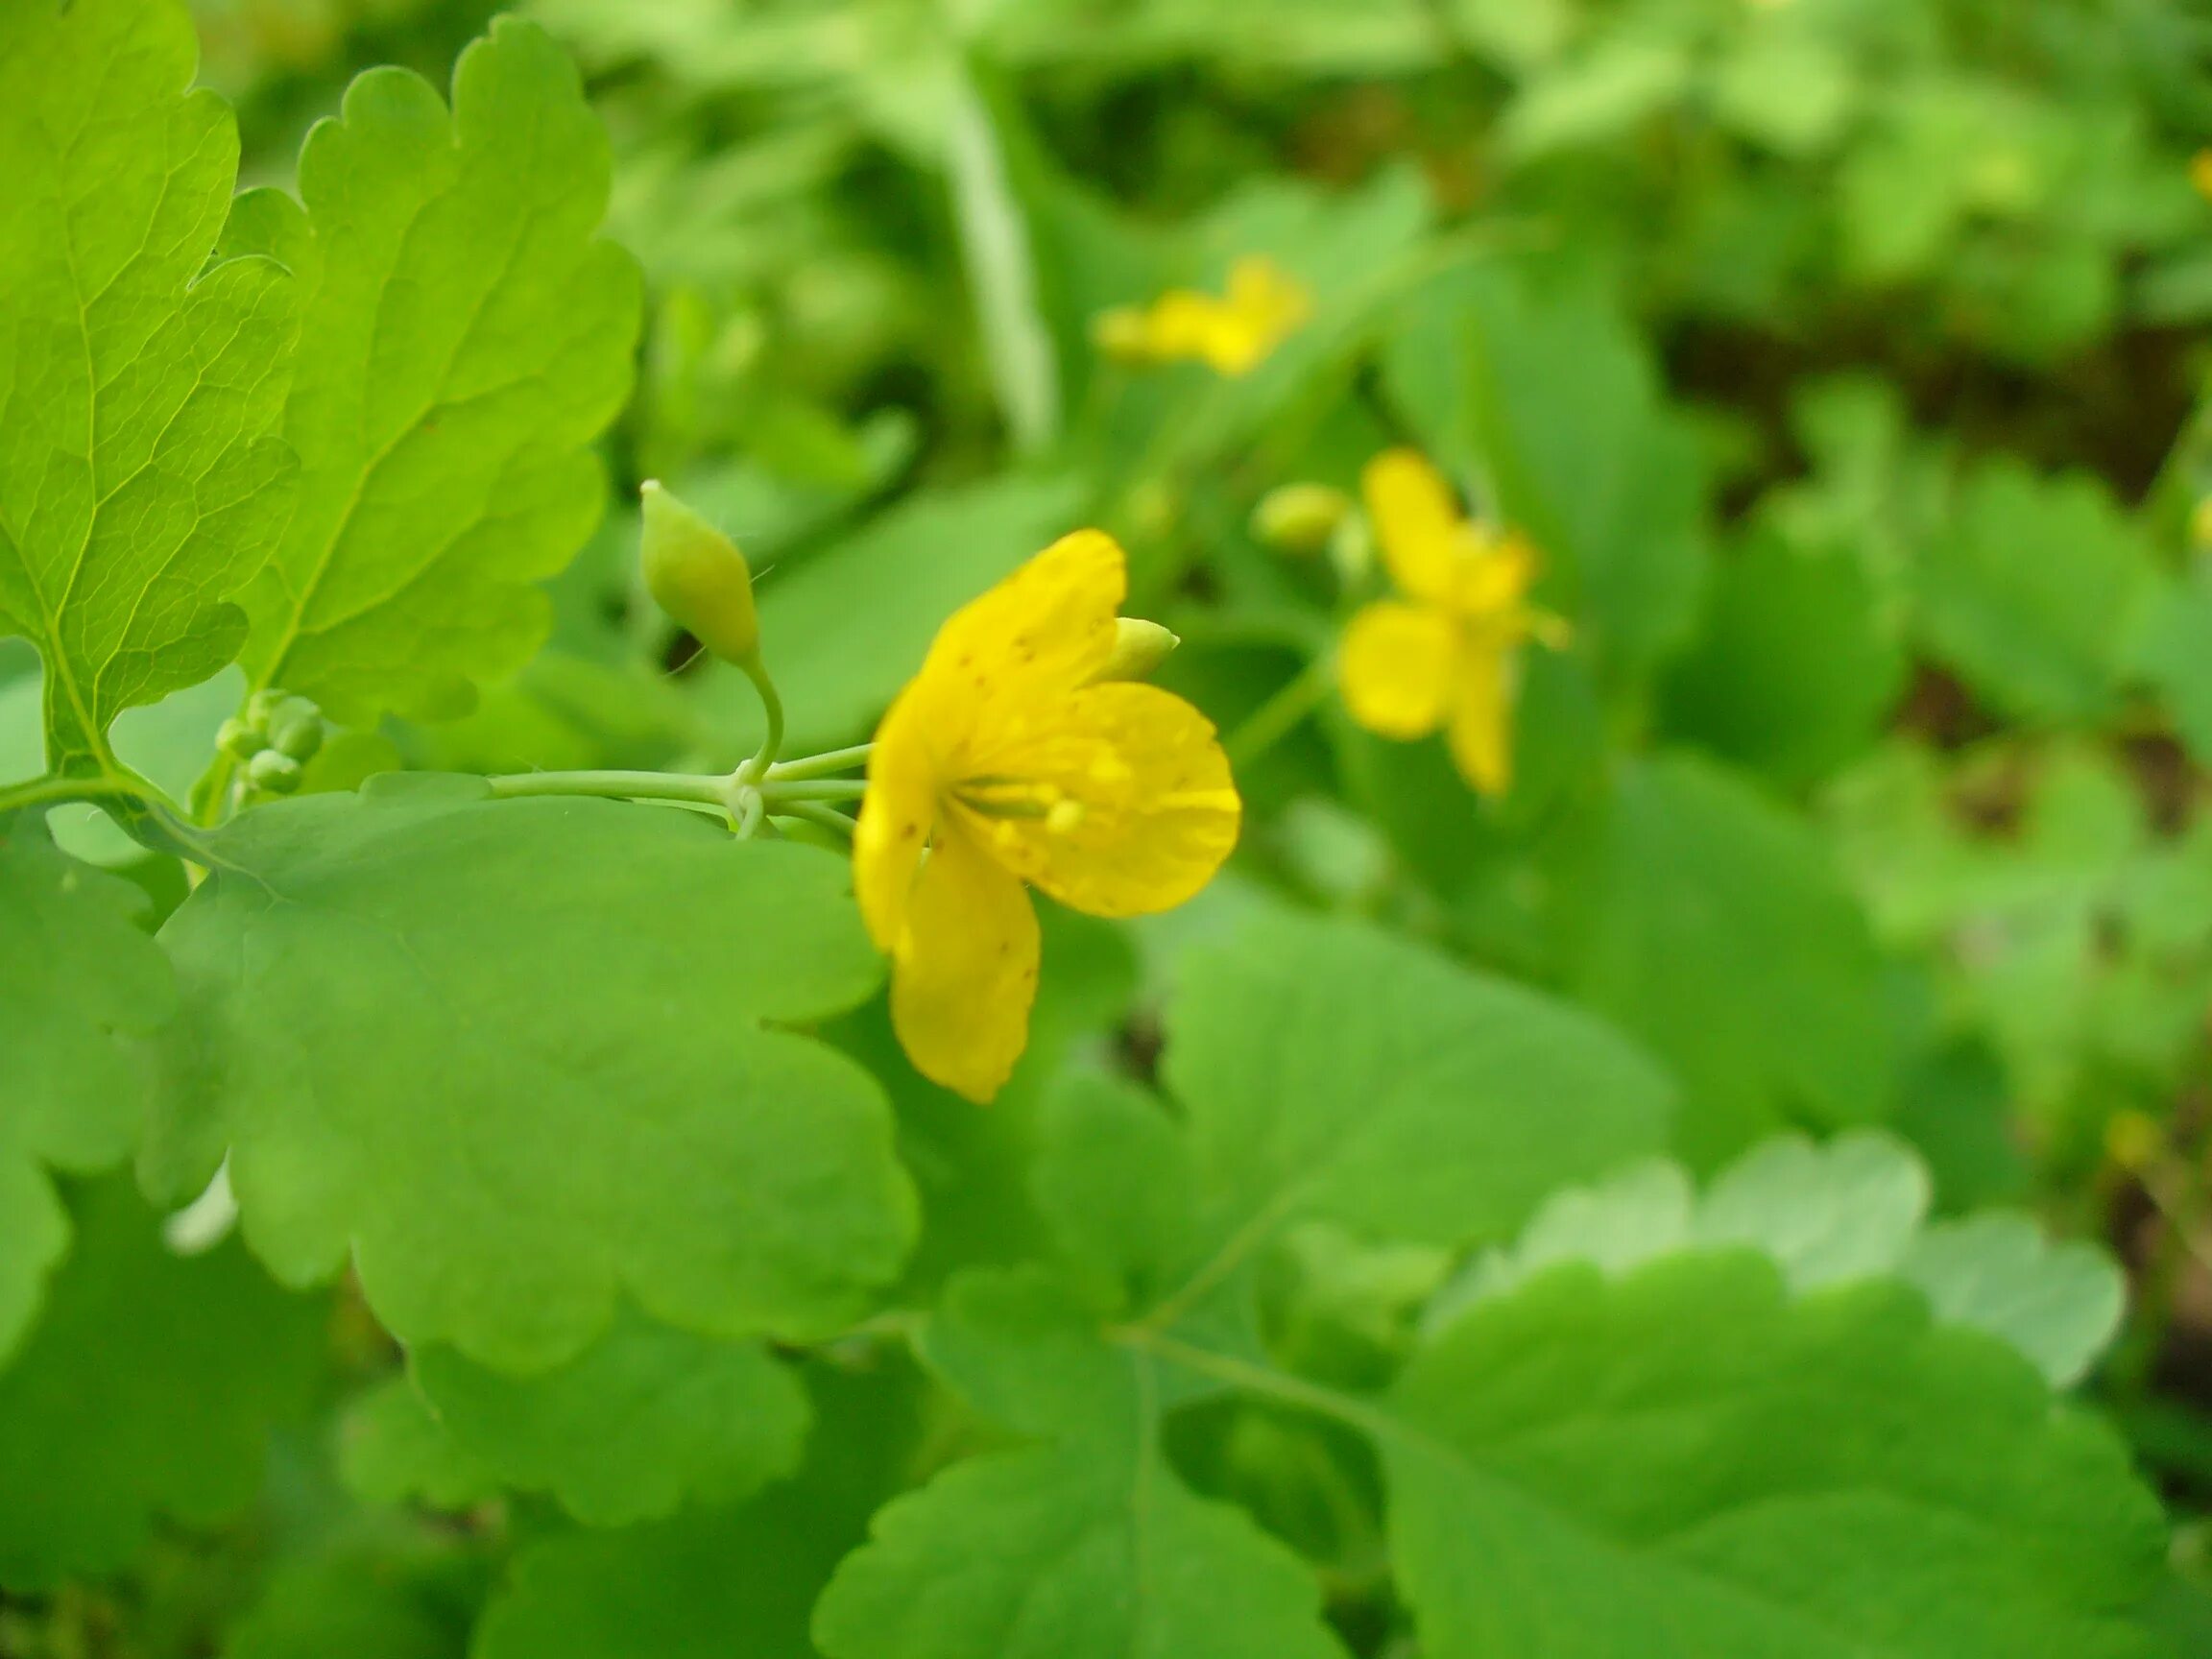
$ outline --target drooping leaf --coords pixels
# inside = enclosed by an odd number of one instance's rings
[[[603,1337],[564,1368],[517,1380],[474,1364],[450,1348],[429,1346],[411,1357],[414,1380],[446,1436],[514,1488],[551,1491],[576,1518],[593,1526],[619,1526],[666,1516],[687,1500],[727,1505],[797,1468],[808,1425],[807,1402],[794,1374],[757,1342],[718,1341],[661,1326],[626,1311]]]
[[[799,1476],[734,1508],[691,1509],[664,1522],[610,1530],[588,1530],[546,1537],[519,1551],[505,1586],[480,1623],[472,1650],[477,1659],[819,1659],[807,1626],[816,1600],[839,1558],[862,1540],[869,1513],[900,1481],[917,1432],[912,1367],[845,1373],[818,1366],[808,1380],[821,1424]]]
[[[138,888],[61,855],[35,820],[21,816],[0,821],[0,1363],[29,1325],[44,1281],[68,1248],[68,1219],[45,1171],[89,1174],[112,1167],[130,1155],[139,1132],[153,1074],[145,1040],[172,1016],[176,1000],[169,966],[138,923],[148,905]]]
[[[2117,1442],[2087,1419],[2054,1407],[2044,1385],[2020,1358],[1980,1334],[1936,1329],[1911,1290],[1873,1284],[1791,1300],[1774,1266],[1746,1254],[1671,1256],[1623,1281],[1566,1266],[1464,1314],[1415,1358],[1388,1402],[1382,1440],[1394,1559],[1426,1652],[1438,1659],[1669,1659],[1722,1653],[1797,1659],[2146,1659],[2156,1650],[2130,1617],[2159,1578],[2163,1532],[2155,1501],[2132,1478]]]
[[[176,1256],[162,1242],[160,1222],[122,1177],[75,1189],[70,1198],[77,1237],[73,1253],[53,1285],[42,1318],[12,1363],[0,1369],[0,1588],[36,1591],[71,1575],[109,1574],[132,1560],[159,1516],[192,1526],[208,1526],[241,1508],[261,1486],[271,1423],[303,1412],[323,1352],[324,1304],[278,1291],[234,1241],[195,1259]]]
[[[247,1239],[285,1283],[316,1284],[351,1262],[379,1319],[411,1346],[442,1341],[502,1370],[546,1369],[572,1358],[608,1325],[624,1291],[657,1320],[709,1334],[819,1334],[856,1313],[861,1296],[895,1274],[913,1233],[913,1194],[893,1159],[882,1092],[856,1065],[783,1026],[834,1014],[869,994],[880,970],[853,908],[844,862],[796,843],[741,843],[691,814],[589,800],[494,801],[456,779],[366,796],[305,797],[247,812],[217,839],[220,867],[162,930],[187,1007],[179,1065],[149,1141],[148,1176],[178,1196],[208,1178],[226,1144]]]
[[[558,570],[585,543],[602,509],[606,487],[587,449],[625,400],[640,307],[638,273],[625,252],[596,236],[610,186],[607,143],[567,58],[536,27],[506,17],[458,60],[451,111],[415,74],[388,67],[364,74],[347,93],[341,116],[312,132],[300,160],[300,204],[272,190],[244,198],[229,245],[273,253],[299,274],[302,297],[300,357],[282,432],[301,461],[300,502],[273,560],[243,599],[252,622],[244,656],[253,684],[310,696],[346,724],[368,725],[388,709],[422,718],[465,712],[479,683],[520,667],[550,628],[550,605],[530,584]]]
[[[0,196],[0,634],[25,634],[46,662],[46,748],[53,768],[97,769],[116,712],[206,679],[239,653],[247,619],[227,598],[258,570],[285,523],[293,464],[276,436],[297,323],[292,278],[271,259],[209,259],[229,210],[239,149],[231,110],[209,90],[187,92],[198,57],[191,15],[177,0],[79,0],[74,4],[16,4],[0,12],[0,148],[11,180]]]

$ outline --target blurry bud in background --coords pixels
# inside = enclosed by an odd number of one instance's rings
[[[1252,533],[1262,543],[1281,553],[1310,558],[1326,551],[1353,511],[1353,502],[1346,493],[1332,486],[1315,483],[1291,483],[1269,492],[1255,508],[1251,521]]]
[[[1094,676],[1094,683],[1145,680],[1180,643],[1179,637],[1158,623],[1137,618],[1118,617],[1114,650],[1106,664]]]
[[[659,607],[714,656],[741,664],[758,656],[758,627],[748,565],[733,541],[655,481],[648,480],[640,489],[643,519],[640,555],[645,582]]]

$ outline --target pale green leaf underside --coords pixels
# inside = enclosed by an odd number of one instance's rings
[[[587,448],[623,405],[640,308],[639,276],[626,252],[596,236],[609,191],[608,145],[566,57],[536,27],[503,18],[459,60],[451,113],[426,82],[397,68],[370,71],[349,89],[341,117],[313,131],[300,159],[301,206],[270,191],[245,198],[232,244],[270,251],[301,273],[302,329],[283,436],[301,459],[300,503],[275,557],[243,599],[252,623],[244,657],[254,683],[311,696],[341,720],[365,725],[386,709],[427,718],[466,711],[477,684],[520,667],[549,628],[549,605],[531,584],[560,569],[588,539],[603,506],[605,481]]]
[[[1439,1329],[1474,1303],[1509,1292],[1537,1274],[1565,1262],[1589,1262],[1616,1275],[1681,1250],[1740,1245],[1762,1251],[1775,1262],[1796,1293],[1871,1277],[1900,1279],[1919,1286],[1941,1322],[1980,1329],[2014,1344],[2056,1386],[2076,1382],[2116,1334],[2125,1309],[2124,1282],[2117,1264],[2087,1245],[2049,1242],[2027,1215],[1992,1214],[1932,1224],[1926,1219],[1933,1188],[1923,1164],[1904,1143],[1879,1132],[1858,1132],[1819,1146],[1797,1137],[1767,1142],[1723,1172],[1702,1195],[1678,1165],[1654,1162],[1627,1169],[1593,1188],[1564,1190],[1549,1201],[1515,1245],[1481,1257],[1435,1300],[1429,1324]]]
[[[50,1588],[67,1575],[100,1575],[121,1569],[144,1549],[156,1514],[204,1526],[238,1508],[261,1486],[269,1424],[305,1409],[321,1359],[325,1311],[321,1302],[279,1293],[235,1242],[203,1257],[180,1259],[163,1247],[159,1221],[122,1177],[75,1190],[76,1249],[54,1283],[43,1317],[11,1366],[0,1370],[0,1589]]]
[[[286,1283],[319,1283],[352,1262],[377,1316],[412,1346],[444,1341],[498,1369],[527,1373],[569,1360],[606,1328],[623,1292],[660,1321],[727,1338],[768,1332],[804,1338],[833,1329],[898,1270],[914,1232],[914,1197],[894,1154],[882,1091],[854,1062],[781,1026],[830,1016],[867,997],[881,972],[852,905],[845,861],[795,843],[740,843],[699,815],[592,800],[492,801],[463,780],[417,780],[365,796],[308,797],[247,812],[217,840],[227,861],[162,929],[187,1008],[174,1080],[155,1117],[145,1172],[174,1197],[195,1190],[227,1148],[248,1241]]]
[[[2145,1659],[2153,1649],[2127,1616],[2155,1583],[2163,1549],[2159,1509],[2104,1430],[2053,1405],[2045,1386],[2020,1359],[1980,1334],[1936,1329],[1915,1294],[1876,1283],[1792,1299],[1771,1262],[1738,1253],[1673,1256],[1618,1282],[1588,1266],[1556,1268],[1505,1298],[1475,1307],[1415,1359],[1379,1418],[1399,1577],[1431,1659]]]
[[[89,1173],[110,1167],[127,1158],[136,1140],[151,1081],[145,1040],[173,1014],[176,999],[168,964],[136,921],[147,907],[138,888],[61,855],[33,820],[0,821],[0,1362],[29,1324],[42,1283],[68,1246],[68,1220],[43,1170]]]
[[[0,631],[32,637],[46,661],[48,757],[54,766],[96,766],[115,713],[206,678],[238,654],[246,620],[228,598],[261,566],[285,520],[292,463],[276,436],[297,323],[292,280],[267,258],[206,263],[230,208],[238,148],[231,111],[209,91],[186,93],[197,59],[191,17],[176,0],[76,0],[76,4],[13,4],[0,12]]]

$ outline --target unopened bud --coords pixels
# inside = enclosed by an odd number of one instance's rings
[[[2193,542],[2200,547],[2212,548],[2212,496],[2206,496],[2198,502],[2191,518],[2191,535]]]
[[[1269,492],[1255,508],[1250,525],[1257,540],[1279,551],[1303,557],[1323,553],[1352,512],[1353,502],[1342,490],[1317,483],[1291,483]]]
[[[1160,624],[1141,619],[1117,617],[1115,645],[1108,661],[1094,677],[1094,683],[1145,680],[1180,643],[1179,637]]]
[[[757,657],[758,626],[747,563],[732,540],[657,483],[649,480],[641,488],[643,519],[641,562],[647,588],[663,612],[699,640],[708,651],[726,661],[741,663]]]
[[[294,696],[279,704],[270,719],[268,732],[270,746],[301,765],[312,758],[321,748],[325,734],[323,716],[319,707],[307,699]]]
[[[239,718],[232,717],[225,720],[219,728],[216,736],[216,745],[221,752],[241,762],[248,761],[267,747],[268,740],[266,732]]]
[[[302,768],[300,761],[275,749],[267,749],[254,756],[246,768],[248,782],[255,791],[275,795],[288,795],[297,791],[302,780]]]

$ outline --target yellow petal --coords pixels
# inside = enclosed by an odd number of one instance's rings
[[[902,693],[878,727],[868,761],[868,784],[853,833],[855,894],[868,930],[879,950],[892,950],[901,936],[916,874],[934,827],[943,784],[930,730],[936,711],[926,685],[917,681]]]
[[[1502,796],[1510,788],[1512,773],[1512,723],[1517,664],[1508,650],[1479,644],[1463,652],[1453,672],[1446,737],[1455,765],[1470,785],[1484,795]]]
[[[1188,703],[1154,685],[1113,682],[1085,689],[988,752],[988,773],[954,795],[962,823],[1005,867],[1070,907],[1096,916],[1120,917],[1152,913],[1181,904],[1208,882],[1237,843],[1241,808],[1228,763],[1210,722]]]
[[[1369,604],[1354,617],[1346,633],[1339,662],[1340,685],[1353,718],[1368,730],[1398,739],[1417,738],[1433,731],[1445,717],[1456,643],[1453,622],[1446,613],[1430,607],[1387,600]]]
[[[1515,611],[1532,584],[1541,565],[1535,547],[1523,535],[1510,531],[1482,541],[1481,550],[1466,563],[1459,583],[1459,605],[1465,613],[1478,618],[1493,617]]]
[[[979,1104],[988,1102],[1003,1085],[1026,1045],[1029,1015],[1037,986],[1040,953],[1038,924],[1031,902],[1018,880],[966,835],[949,828],[932,848],[913,884],[900,939],[893,953],[891,1009],[895,1030],[912,1064],[926,1076]]]
[[[1102,531],[1085,528],[1061,539],[950,618],[936,637],[919,678],[926,701],[953,709],[1000,697],[1029,697],[1047,687],[1071,687],[1093,677],[1111,659],[1117,636],[1116,621],[1126,589],[1126,559],[1118,544]],[[953,734],[941,729],[936,732],[939,752],[949,757],[956,750]]]
[[[1408,596],[1440,604],[1452,600],[1468,543],[1468,524],[1445,478],[1417,451],[1403,448],[1386,451],[1369,462],[1362,474],[1362,492],[1372,527],[1385,565],[1398,586]]]

